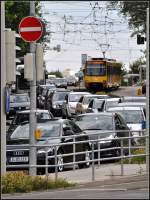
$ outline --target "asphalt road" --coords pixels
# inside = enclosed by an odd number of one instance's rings
[[[50,190],[46,191],[34,192],[26,194],[27,193],[19,194],[12,194],[10,199],[149,199],[149,196],[147,187],[148,186],[147,181],[147,180],[140,179],[142,180],[133,180],[128,182],[124,182],[118,183],[111,181],[110,184],[96,185],[92,185],[79,188],[64,189]],[[9,199],[10,195],[2,195],[2,199]]]

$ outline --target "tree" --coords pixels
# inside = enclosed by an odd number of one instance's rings
[[[63,78],[63,77],[62,73],[58,70],[57,71],[53,71],[48,73],[50,75],[56,75],[56,77]]]
[[[30,15],[30,1],[6,1],[5,4],[5,23],[6,28],[10,28],[13,30],[17,33],[18,31],[19,24],[22,19],[23,18]],[[22,57],[28,52],[29,52],[30,45],[29,45],[30,43],[25,42],[21,39],[17,39],[15,44],[21,48],[21,51],[17,51],[17,57]],[[41,9],[40,3],[39,1],[35,1],[35,8],[36,16],[40,17],[40,18],[45,26],[47,23],[45,19],[43,17],[42,19],[41,11],[40,13]],[[44,32],[42,38],[37,42],[45,44],[43,45],[46,46],[47,36],[47,34],[44,26]]]
[[[124,15],[124,17],[128,19],[129,28],[133,30],[133,32],[131,36],[132,37],[137,34],[139,33],[144,34],[146,33],[146,10],[149,6],[149,2],[147,1],[114,1],[110,1],[107,7],[109,8],[111,6],[116,9],[122,14]]]
[[[131,64],[130,63],[129,69],[130,67],[129,72],[129,73],[138,74],[139,74],[139,68],[141,65],[145,65],[146,63],[144,60],[143,62],[141,58],[140,58],[136,60]]]
[[[125,64],[124,66],[121,62],[121,76],[125,76],[123,75],[127,74],[127,70],[125,66]]]

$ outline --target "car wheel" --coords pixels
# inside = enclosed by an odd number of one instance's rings
[[[88,168],[90,166],[91,156],[91,152],[88,152],[91,150],[89,148],[85,150],[84,159],[82,160],[87,162],[83,163],[79,163],[78,166],[80,169],[83,168]]]
[[[120,148],[114,150],[114,156],[117,157],[121,156],[121,148],[119,149]],[[120,147],[120,145],[117,141],[116,144],[114,146],[116,147]]]
[[[64,164],[63,166],[64,162],[63,157],[61,152],[58,152],[57,157],[58,171],[61,172],[64,170]]]

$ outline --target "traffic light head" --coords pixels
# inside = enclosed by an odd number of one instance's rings
[[[143,37],[140,36],[142,35],[137,35],[137,44],[144,44],[145,38]]]

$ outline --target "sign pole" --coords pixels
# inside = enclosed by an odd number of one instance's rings
[[[147,50],[146,55],[147,53],[146,60],[146,66],[147,64],[146,69],[146,131],[148,136],[146,140],[146,152],[148,155],[146,157],[146,169],[149,176],[149,8],[147,8],[147,33],[146,37],[147,43]]]
[[[5,104],[5,95],[6,78],[6,70],[5,53],[5,1],[1,1],[1,175],[5,175],[6,173],[6,121]]]
[[[30,45],[30,51],[33,55],[33,81],[30,82],[30,122],[29,133],[29,137],[30,145],[34,145],[35,143],[35,138],[36,120],[36,73],[35,58],[36,44],[35,42],[31,42]],[[29,154],[29,175],[34,176],[36,175],[36,169],[35,167],[31,167],[32,165],[36,165],[36,151],[35,147],[30,147]],[[34,1],[30,1],[30,15],[33,16],[35,15],[35,3]]]

